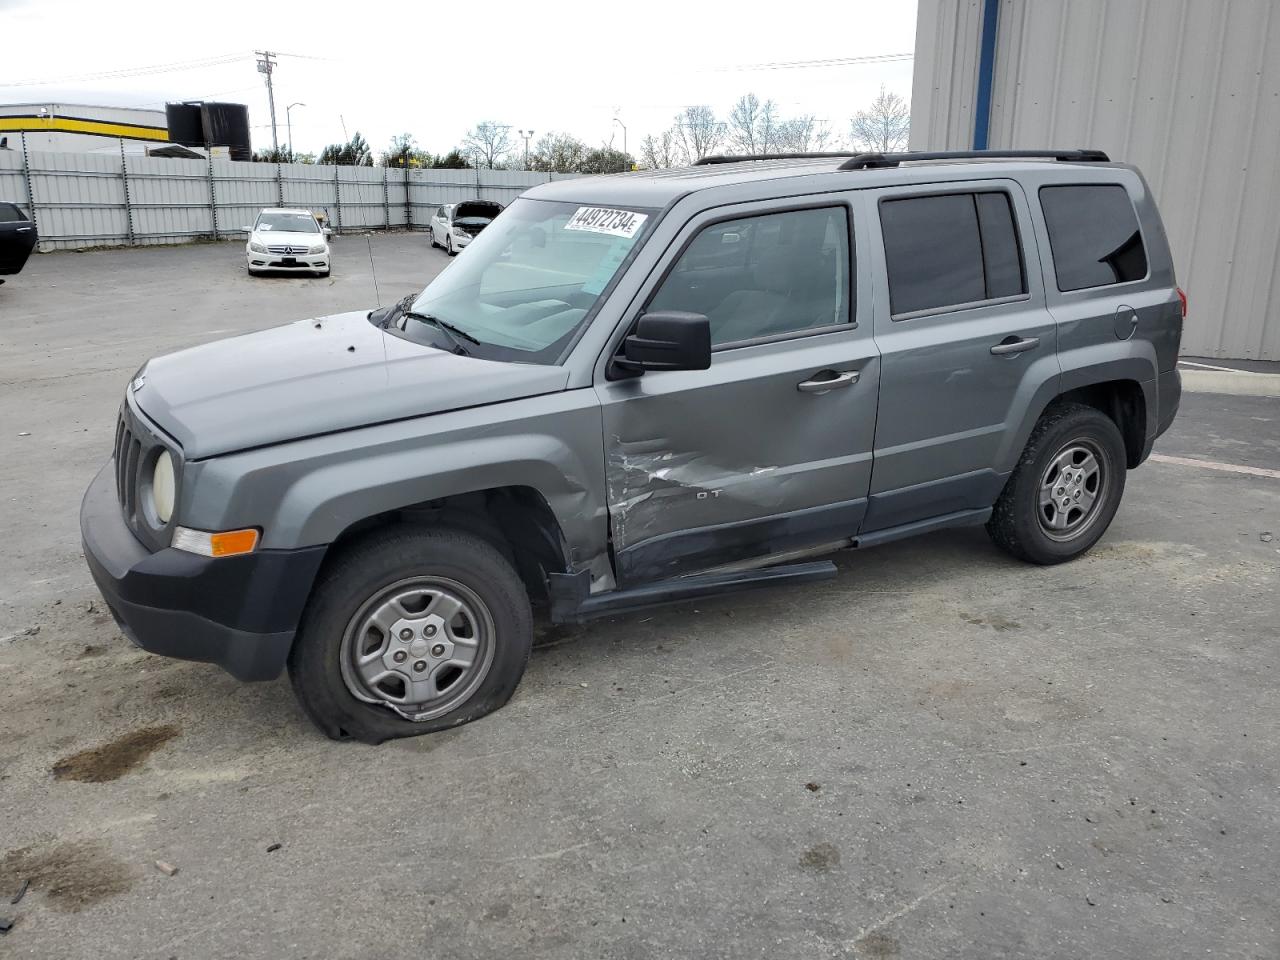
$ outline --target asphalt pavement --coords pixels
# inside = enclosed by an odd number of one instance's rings
[[[81,492],[109,453],[117,407],[127,380],[149,355],[304,317],[386,303],[421,286],[447,262],[417,234],[339,238],[331,279],[247,278],[239,244],[40,255],[0,295],[0,742],[0,917],[14,920],[0,955],[27,958],[691,957],[1266,958],[1279,957],[1280,741],[1280,398],[1191,394],[1153,461],[1133,472],[1113,527],[1087,557],[1053,569],[1021,565],[995,550],[981,530],[950,531],[839,557],[834,581],[706,600],[569,628],[543,628],[525,680],[506,709],[454,732],[371,747],[325,741],[300,714],[286,682],[241,685],[213,667],[154,658],[129,646],[104,612],[80,556],[76,512]]]

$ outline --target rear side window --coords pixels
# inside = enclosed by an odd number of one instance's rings
[[[28,218],[16,205],[8,203],[0,203],[0,223],[26,221]]]
[[[1026,294],[1025,272],[1009,197],[1001,191],[887,199],[879,204],[892,311],[895,316]]]
[[[1148,271],[1148,261],[1133,206],[1126,190],[1119,185],[1042,186],[1039,193],[1050,241],[1058,287],[1063,292],[1144,279]]]

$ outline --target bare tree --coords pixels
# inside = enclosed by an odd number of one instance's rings
[[[809,114],[786,120],[779,124],[776,140],[776,149],[785,152],[818,152],[834,148],[833,136],[825,122],[817,120],[812,114]]]
[[[461,151],[469,157],[476,168],[495,168],[504,165],[510,157],[513,147],[510,132],[510,126],[489,120],[480,122],[468,132],[462,143]]]
[[[779,148],[778,140],[783,124],[779,122],[775,103],[771,100],[762,101],[753,93],[748,93],[739,98],[733,107],[726,125],[726,134],[729,147],[736,153],[753,154],[776,152]]]
[[[682,154],[681,159],[686,162],[693,162],[713,153],[723,141],[726,131],[724,122],[716,118],[714,111],[709,105],[688,106],[676,117],[672,130],[675,141]]]
[[[680,165],[681,160],[675,135],[670,128],[657,136],[651,135],[646,136],[641,145],[640,162],[646,169],[666,169]]]
[[[535,150],[529,157],[529,166],[531,170],[543,172],[558,172],[563,173],[580,171],[588,149],[585,143],[569,134],[558,132],[551,132],[538,139]]]
[[[887,92],[882,84],[879,94],[867,110],[859,111],[851,120],[850,130],[853,143],[860,148],[873,151],[886,152],[901,150],[907,146],[910,126],[910,116],[908,104],[898,94]]]

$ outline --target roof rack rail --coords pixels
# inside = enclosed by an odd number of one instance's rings
[[[1091,162],[1110,162],[1109,156],[1104,151],[1088,149],[1072,150],[996,150],[917,152],[863,153],[852,156],[839,166],[838,170],[851,170],[895,167],[904,162],[940,160],[1024,158],[1041,158],[1062,161]]]
[[[822,159],[849,158],[867,155],[846,151],[835,152],[788,152],[736,155],[709,155],[695,161],[693,165],[714,165],[753,161],[791,159]]]

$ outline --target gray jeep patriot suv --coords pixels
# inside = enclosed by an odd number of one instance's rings
[[[147,651],[218,664],[244,681],[289,674],[302,706],[327,735],[375,742],[466,723],[506,703],[531,654],[533,607],[557,622],[760,584],[831,577],[835,566],[812,557],[948,527],[985,524],[996,544],[1023,560],[1046,565],[1075,558],[1100,539],[1118,508],[1126,479],[1174,418],[1181,392],[1175,365],[1185,309],[1161,221],[1141,174],[1094,151],[712,157],[691,168],[578,179],[537,186],[511,205],[426,289],[388,308],[307,320],[150,360],[129,384],[120,412],[113,457],[88,488],[80,515],[87,564],[125,634]]]

